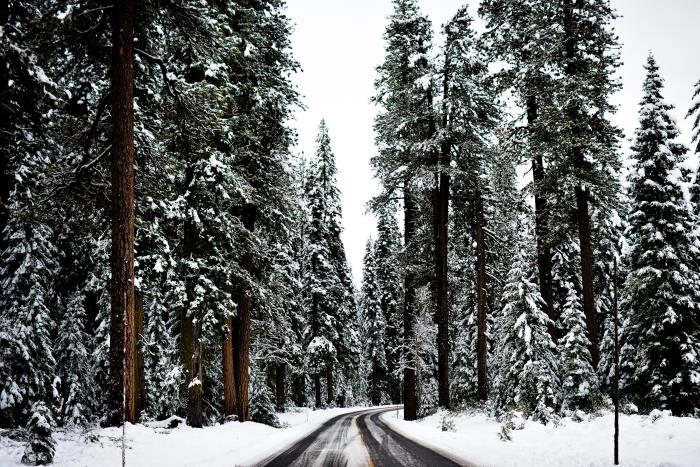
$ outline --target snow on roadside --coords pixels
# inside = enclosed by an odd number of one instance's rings
[[[182,424],[171,430],[162,423],[126,425],[126,464],[130,467],[149,467],[160,465],[171,467],[183,467],[187,466],[212,467],[252,464],[311,432],[327,420],[337,415],[354,411],[362,408],[345,408],[341,409],[315,410],[301,409],[280,414],[280,420],[287,428],[278,429],[252,422],[241,423],[233,422],[201,429],[190,428]],[[54,434],[57,444],[53,467],[59,467],[121,467],[121,428],[98,428],[87,432],[58,431]],[[21,466],[20,460],[24,451],[24,444],[0,436],[0,467]]]
[[[498,436],[502,425],[494,419],[480,412],[460,414],[453,417],[455,432],[440,431],[442,413],[436,414],[414,422],[404,421],[393,412],[383,415],[383,420],[397,431],[423,444],[443,450],[480,467],[568,466],[595,467],[613,465],[613,416],[610,412],[598,417],[591,417],[579,423],[567,418],[562,420],[558,426],[546,426],[528,420],[522,430],[513,430],[510,435],[513,441],[501,441]],[[647,467],[700,467],[700,419],[664,415],[655,421],[648,416],[620,415],[620,464],[624,466]]]

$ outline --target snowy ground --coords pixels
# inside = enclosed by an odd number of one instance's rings
[[[412,423],[397,418],[394,412],[383,415],[384,421],[397,431],[426,445],[450,453],[481,467],[542,466],[593,467],[613,465],[613,415],[609,413],[596,417],[585,416],[584,421],[577,423],[570,419],[563,419],[558,426],[547,426],[534,422],[526,421],[523,429],[511,431],[512,441],[501,441],[497,435],[501,428],[501,423],[481,413],[462,414],[454,417],[454,432],[444,432],[440,429],[442,414],[436,414]],[[624,466],[645,467],[700,467],[700,419],[673,417],[667,414],[653,422],[650,416],[620,415],[620,464]]]
[[[241,465],[249,464],[261,459],[310,432],[332,417],[340,414],[355,411],[359,408],[346,408],[313,411],[305,409],[280,414],[280,421],[290,426],[279,429],[251,422],[241,423],[233,422],[197,430],[180,424],[175,430],[156,426],[126,425],[126,462],[129,467],[149,467],[161,465],[171,467],[190,466],[213,467]],[[121,428],[108,428],[82,432],[56,432],[57,446],[54,467],[102,467],[121,466]],[[0,435],[0,467],[21,466],[20,460],[25,446]]]

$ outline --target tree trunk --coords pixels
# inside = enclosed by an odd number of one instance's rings
[[[201,331],[201,323],[196,321],[192,327],[192,339],[193,349],[190,373],[192,377],[189,384],[188,417],[188,424],[193,427],[200,428],[203,426],[203,412],[202,408],[203,388],[203,349]]]
[[[318,409],[322,408],[321,385],[320,373],[316,373],[313,378],[314,378],[315,400],[315,408]]]
[[[326,368],[327,395],[326,403],[329,407],[334,405],[334,392],[333,369],[333,365],[329,364]]]
[[[115,0],[113,7],[112,55],[112,148],[111,179],[112,186],[111,213],[112,244],[111,249],[111,313],[109,362],[111,379],[107,423],[111,425],[119,425],[122,419],[133,423],[137,422],[136,398],[136,381],[134,300],[134,219],[135,215],[134,196],[134,113],[133,104],[134,92],[133,49],[135,10],[135,0]]]
[[[552,255],[547,236],[548,229],[546,215],[547,203],[543,187],[545,180],[544,165],[542,155],[538,154],[532,154],[533,182],[535,205],[535,225],[538,271],[540,293],[545,302],[545,311],[552,322],[548,325],[548,330],[553,339],[557,338],[555,325],[557,318],[554,305],[552,271]],[[527,98],[527,112],[528,124],[531,128],[538,116],[537,102],[533,95]]]
[[[483,203],[483,199],[480,191],[478,187],[475,196],[476,243],[477,247],[476,257],[477,261],[476,268],[477,302],[477,397],[484,402],[488,397],[488,380],[487,357],[488,350],[487,335],[487,299],[486,286],[487,282],[486,263],[485,226],[485,220]]]
[[[233,320],[234,375],[236,387],[236,411],[240,422],[249,421],[249,373],[252,303],[252,295],[245,284],[239,288],[238,307],[237,313]],[[257,214],[257,207],[252,204],[245,204],[242,211],[242,222],[245,228],[250,232],[254,231]],[[243,259],[243,267],[251,276],[254,272],[253,255],[247,251]]]
[[[299,374],[294,377],[294,387],[293,392],[294,402],[297,407],[301,407],[306,405],[306,398],[305,391],[306,393],[305,383],[305,379],[306,379],[304,374]]]
[[[437,325],[438,376],[438,403],[440,407],[450,409],[449,374],[450,340],[449,331],[448,274],[448,227],[450,178],[447,172],[450,165],[451,142],[447,139],[442,142],[436,165],[438,169],[435,181],[433,214],[434,222],[434,249],[435,255],[434,262],[436,305],[435,321]],[[449,60],[446,59],[443,78],[443,110],[442,125],[445,130],[448,124],[448,114],[447,101],[449,92],[450,70]],[[431,133],[435,134],[435,129],[431,128]]]
[[[403,394],[404,402],[404,420],[415,420],[417,416],[416,371],[416,299],[415,278],[410,259],[407,262],[404,278],[404,349],[405,356],[403,372],[404,376]],[[404,185],[404,226],[405,248],[409,248],[415,232],[415,212],[416,206],[408,181]]]
[[[599,359],[597,313],[595,307],[595,298],[593,280],[594,271],[591,226],[589,208],[588,192],[585,187],[578,184],[575,188],[576,212],[580,243],[583,308],[586,319],[587,332],[590,343],[589,349],[591,354],[593,368],[597,369]],[[565,41],[565,50],[567,62],[565,68],[567,75],[575,78],[578,73],[578,67],[575,63],[577,46],[576,36],[574,29],[573,4],[572,0],[564,0],[563,6]],[[570,150],[570,158],[576,173],[585,173],[589,167],[585,160],[582,148],[574,145]],[[574,101],[567,110],[568,119],[573,128],[574,136],[588,130],[580,127],[579,121],[583,112]]]
[[[223,404],[224,416],[227,417],[236,413],[236,390],[234,372],[233,328],[233,316],[228,316],[226,324],[227,328],[226,332],[226,336],[223,347],[223,354],[222,358],[223,366],[224,399]]]
[[[276,406],[276,410],[280,412],[284,412],[285,410],[286,397],[285,392],[285,373],[286,365],[280,362],[276,364],[275,371],[275,386]]]

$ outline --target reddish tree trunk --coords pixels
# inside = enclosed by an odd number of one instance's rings
[[[416,301],[415,274],[412,270],[409,259],[404,277],[404,352],[405,356],[403,373],[404,377],[403,393],[404,403],[404,420],[415,420],[417,416],[416,371]],[[407,249],[415,234],[415,202],[407,180],[404,185],[404,236]]]
[[[224,393],[224,400],[223,404],[224,416],[229,416],[236,413],[236,391],[234,371],[233,329],[233,316],[227,317],[227,332],[223,347],[222,357],[223,367]]]
[[[134,219],[135,215],[134,196],[134,115],[133,104],[134,92],[133,49],[135,10],[135,0],[115,0],[113,8],[112,107],[112,161],[111,166],[112,200],[111,230],[112,234],[111,263],[112,278],[111,283],[110,366],[110,386],[108,423],[112,425],[120,424],[122,418],[133,423],[137,422],[136,398],[136,378],[134,297]]]
[[[475,196],[475,225],[477,250],[476,255],[477,315],[477,397],[481,400],[485,401],[488,397],[488,380],[487,357],[488,350],[487,337],[487,300],[486,285],[487,281],[486,266],[485,223],[483,200],[480,191],[477,189]]]
[[[252,306],[252,296],[247,286],[243,285],[239,290],[238,309],[233,321],[234,378],[236,389],[236,410],[239,420],[243,422],[249,420],[249,374]],[[242,211],[242,222],[247,231],[254,232],[257,215],[257,207],[252,204],[246,204]],[[245,253],[243,261],[243,268],[252,276],[254,271],[253,257],[251,253]]]

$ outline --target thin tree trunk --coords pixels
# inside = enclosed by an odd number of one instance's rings
[[[236,391],[234,371],[233,329],[233,316],[228,316],[226,323],[226,337],[224,342],[222,355],[223,369],[224,400],[223,404],[224,416],[227,417],[236,413]]]
[[[122,419],[133,423],[137,422],[136,397],[136,360],[134,352],[135,347],[134,294],[134,220],[135,216],[134,185],[134,112],[133,108],[134,90],[133,50],[135,9],[135,0],[115,0],[113,9],[112,102],[112,147],[111,180],[112,184],[111,217],[112,244],[111,251],[111,268],[112,274],[111,289],[110,362],[109,408],[107,424],[118,425]]]
[[[552,258],[551,249],[547,237],[548,232],[546,215],[547,203],[543,188],[545,177],[544,165],[542,155],[538,153],[532,155],[533,181],[535,204],[535,224],[538,271],[540,293],[545,302],[545,310],[551,322],[547,328],[552,338],[556,339],[556,329],[555,325],[557,318],[554,305],[552,271]],[[539,116],[536,99],[533,95],[527,99],[527,112],[528,124],[531,128]]]
[[[246,286],[241,286],[239,293],[237,313],[233,319],[234,376],[236,387],[236,411],[240,422],[249,421],[249,376],[251,331],[252,295]],[[242,211],[242,222],[245,228],[250,232],[254,231],[257,214],[257,207],[252,204],[246,204]],[[243,268],[252,276],[254,267],[252,253],[246,252],[243,261]]]
[[[615,404],[614,423],[614,464],[619,466],[619,327],[618,304],[618,273],[617,256],[614,259],[613,284],[613,289],[614,293],[613,300],[614,338],[614,362],[615,366],[614,375],[614,400]]]
[[[581,270],[583,305],[588,336],[590,343],[589,347],[592,359],[593,368],[597,369],[599,359],[598,342],[598,330],[593,281],[593,254],[588,192],[585,187],[579,185],[575,186],[576,213],[579,235],[581,262]],[[575,65],[577,43],[574,31],[573,0],[564,0],[563,12],[564,16],[565,50],[567,61],[565,72],[571,77],[575,77],[578,69]],[[574,145],[570,150],[571,162],[577,172],[585,172],[588,165],[585,161],[582,148]],[[576,125],[580,118],[582,111],[572,104],[567,111],[570,124]],[[586,130],[576,127],[575,132],[585,131]]]
[[[328,406],[334,406],[334,392],[333,369],[333,365],[329,364],[326,368],[326,373],[327,393],[327,397],[326,401]]]
[[[488,397],[488,380],[487,357],[488,350],[487,337],[487,296],[486,289],[487,279],[486,266],[485,221],[482,193],[477,189],[475,196],[475,213],[476,221],[475,225],[477,250],[476,255],[477,262],[476,266],[477,304],[477,397],[484,402]]]
[[[275,371],[275,384],[276,406],[276,410],[280,412],[284,412],[285,410],[286,397],[285,392],[285,373],[286,365],[280,362],[276,364]]]
[[[315,397],[315,408],[318,409],[322,408],[321,385],[321,380],[320,375],[321,374],[317,373],[313,376],[314,381]]]
[[[410,258],[407,262],[404,278],[404,366],[403,370],[404,376],[403,392],[404,404],[404,420],[415,420],[417,416],[416,371],[416,301],[415,274],[412,269]],[[415,202],[408,181],[404,185],[404,226],[405,248],[409,248],[415,232]]]

